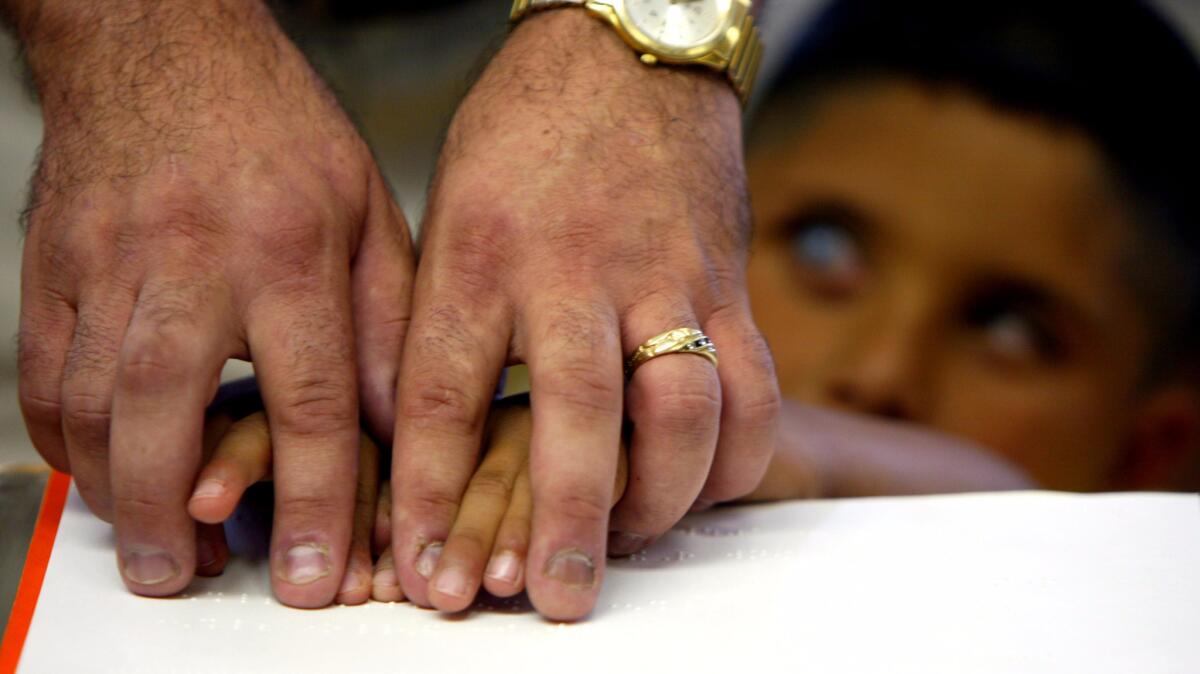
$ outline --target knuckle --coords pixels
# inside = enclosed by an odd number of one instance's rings
[[[586,416],[605,416],[621,413],[620,385],[593,369],[575,366],[562,369],[541,381],[540,392],[543,396],[555,399],[567,407]]]
[[[194,328],[197,321],[197,309],[213,301],[216,294],[218,282],[202,276],[188,278],[150,281],[142,288],[137,306],[135,320],[158,332],[170,332],[185,334]]]
[[[277,490],[277,509],[297,522],[309,522],[322,526],[335,528],[344,522],[348,526],[351,519],[352,507],[352,502],[340,503],[333,498],[321,496],[314,490],[308,492],[290,493],[279,496]]]
[[[741,428],[768,428],[775,424],[781,412],[782,402],[776,376],[773,358],[766,340],[751,324],[745,338],[741,341],[743,365],[736,372],[739,381],[746,382],[745,386],[726,387],[731,397],[726,403],[726,413],[730,422]]]
[[[278,407],[271,410],[271,419],[280,433],[304,437],[326,436],[352,430],[356,424],[356,393],[352,385],[326,377],[312,377],[288,383]]]
[[[61,392],[62,383],[58,377],[59,373],[55,366],[59,354],[52,354],[50,350],[41,345],[41,340],[27,325],[23,325],[18,335],[18,401],[22,412],[28,420],[45,424],[57,424],[61,418],[62,411]]]
[[[67,381],[90,378],[106,378],[110,376],[120,347],[117,336],[103,325],[104,321],[96,316],[85,312],[78,316],[73,340],[68,351],[62,377]]]
[[[503,518],[501,536],[523,541],[529,538],[532,515],[530,500],[523,500],[510,505]]]
[[[583,347],[600,348],[592,345],[618,344],[616,332],[617,323],[611,305],[603,299],[588,296],[599,282],[586,273],[575,273],[571,282],[565,282],[557,289],[567,294],[554,301],[549,312],[553,320],[547,323],[544,334],[535,336],[542,342],[559,349],[567,349],[573,354]]]
[[[169,330],[142,331],[131,331],[122,347],[120,374],[120,386],[123,391],[134,394],[152,394],[177,388],[187,382],[192,375],[187,365],[188,355],[192,352],[190,340],[179,331]]]
[[[362,337],[368,354],[382,352],[394,354],[398,352],[397,345],[402,344],[412,322],[411,315],[406,311],[398,307],[384,306],[376,308],[377,313],[373,310],[371,315],[367,317],[369,324],[369,330],[364,330]]]
[[[113,508],[115,516],[119,519],[142,519],[155,516],[162,510],[165,505],[163,501],[146,495],[124,493],[113,497]]]
[[[716,463],[702,492],[702,496],[707,500],[726,501],[742,497],[753,491],[761,482],[766,472],[771,454],[769,447],[748,446],[746,454],[730,458]]]
[[[415,515],[419,518],[426,517],[447,517],[453,515],[458,509],[460,500],[456,495],[439,491],[423,491],[416,493],[412,493],[403,499],[402,506],[408,513]]]
[[[748,353],[749,366],[754,372],[755,376],[773,379],[775,375],[774,358],[769,345],[764,336],[752,324],[747,328],[749,333],[745,340],[744,347]]]
[[[418,357],[419,372],[442,373],[445,364],[461,362],[463,354],[474,352],[482,347],[474,335],[462,327],[471,324],[472,318],[458,302],[439,301],[427,310],[420,318],[420,325],[415,328],[411,348]]]
[[[161,516],[166,509],[177,507],[182,511],[185,506],[179,498],[172,498],[170,493],[157,481],[138,476],[128,476],[115,483],[112,504],[114,515],[119,519],[141,520]]]
[[[299,224],[272,227],[268,230],[255,232],[255,249],[263,252],[266,263],[263,268],[279,280],[294,280],[301,274],[312,269],[321,262],[326,255],[334,250],[335,242],[330,228],[322,227],[312,221],[310,216],[288,212],[284,210],[265,222],[291,222]]]
[[[454,545],[469,548],[468,554],[474,556],[480,556],[485,550],[492,537],[489,532],[479,525],[468,523],[457,523],[451,535]]]
[[[464,299],[482,301],[494,295],[508,275],[513,259],[507,246],[501,244],[509,238],[511,227],[505,217],[493,216],[481,221],[466,234],[457,237],[448,244],[450,255],[442,262],[446,267],[444,275]]]
[[[507,502],[512,492],[515,476],[507,472],[499,470],[481,469],[472,477],[468,487],[468,496]]]
[[[108,260],[113,248],[113,235],[117,229],[111,219],[105,216],[82,219],[77,211],[61,214],[61,220],[52,227],[47,226],[54,220],[39,220],[32,224],[40,235],[37,240],[37,249],[40,259],[59,269],[70,269],[87,270]]]
[[[684,515],[701,490],[707,473],[707,465],[702,465],[699,474],[694,474],[681,470],[668,472],[661,475],[649,475],[635,474],[632,478],[632,487],[624,493],[614,511],[614,524],[622,528],[646,535],[658,535],[673,525]]]
[[[558,365],[555,369],[534,380],[533,398],[545,398],[552,399],[576,413],[589,418],[610,416],[621,413],[623,392],[621,379],[618,372],[607,373],[592,364],[593,359],[583,358]]]
[[[530,520],[528,515],[511,515],[506,517],[505,521],[497,535],[493,546],[496,551],[510,551],[522,554],[527,550],[529,543]]]
[[[715,426],[719,417],[722,403],[720,391],[712,377],[702,375],[656,382],[652,386],[643,412],[649,423],[656,427],[672,433],[689,434],[703,433],[707,426]]]
[[[474,433],[479,429],[483,421],[482,402],[478,397],[469,393],[460,381],[439,376],[423,382],[419,382],[401,398],[401,413],[404,419],[417,427],[453,429],[463,433]]]
[[[72,314],[62,310],[70,308],[71,304],[63,295],[50,291],[39,293],[46,299],[27,299],[22,301],[20,323],[16,339],[18,373],[23,378],[42,379],[60,367],[64,349],[49,337],[56,334],[70,334],[72,329],[71,318]],[[48,304],[59,310],[55,313]]]
[[[762,480],[762,470],[752,471],[747,465],[734,470],[719,470],[710,475],[709,480],[702,493],[703,499],[720,502],[735,500],[752,492]]]
[[[608,517],[610,509],[610,494],[605,492],[591,493],[586,489],[554,493],[549,500],[549,508],[555,517],[572,522],[589,525],[605,522]]]
[[[619,528],[648,538],[652,538],[660,535],[669,529],[685,514],[690,503],[673,508],[669,508],[664,505],[636,504],[627,504],[623,501],[620,506],[620,519]]]
[[[444,303],[433,307],[427,312],[406,343],[405,361],[409,371],[404,374],[406,384],[400,392],[399,410],[402,421],[417,426],[450,429],[456,432],[476,433],[483,423],[487,402],[480,393],[467,388],[466,382],[477,381],[472,365],[464,361],[463,354],[481,352],[482,348],[471,335],[460,328],[469,321],[460,306]]]
[[[637,489],[627,491],[614,510],[614,519],[619,521],[619,526],[644,535],[658,535],[676,523],[686,512],[700,490],[704,477],[702,473],[696,481],[690,476],[683,480],[680,476],[669,475],[659,478],[651,477],[643,481],[637,475],[633,478],[639,483]],[[691,488],[685,487],[681,490],[681,484],[695,485]]]
[[[734,425],[743,429],[764,429],[773,427],[778,421],[781,413],[782,403],[781,395],[772,378],[752,392],[739,398],[731,408],[729,412],[731,421]]]
[[[134,260],[150,252],[167,248],[177,252],[184,251],[191,257],[213,258],[213,243],[223,236],[225,227],[222,219],[210,210],[189,187],[176,186],[154,190],[158,198],[133,211],[133,228],[111,227],[114,231],[108,243],[112,255],[119,260]]]
[[[82,499],[89,509],[95,516],[108,523],[112,523],[114,519],[113,501],[108,491],[108,485],[106,480],[102,483],[86,479],[81,479],[79,475],[72,475],[72,479],[78,490]]]
[[[610,229],[593,224],[603,222],[603,218],[582,216],[578,213],[575,219],[562,223],[558,226],[549,228],[544,237],[545,242],[554,253],[555,259],[595,267],[597,251],[612,249]]]
[[[111,402],[107,397],[87,392],[72,391],[65,394],[62,407],[63,413],[63,423],[68,432],[77,438],[87,441],[96,441],[106,444],[111,421]]]
[[[36,423],[47,424],[57,424],[62,418],[63,406],[59,398],[51,394],[52,389],[27,383],[22,381],[20,387],[18,398],[20,408],[26,419]]]

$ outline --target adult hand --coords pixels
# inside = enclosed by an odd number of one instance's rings
[[[750,228],[744,175],[739,102],[729,85],[713,72],[644,66],[614,32],[578,10],[556,10],[533,15],[520,24],[457,111],[442,152],[423,231],[422,257],[414,288],[413,320],[402,357],[393,467],[395,563],[405,594],[418,604],[441,606],[420,572],[445,541],[474,468],[484,421],[499,370],[507,362],[529,363],[534,424],[532,441],[533,537],[526,562],[528,590],[536,609],[551,619],[580,619],[593,607],[603,575],[605,550],[624,555],[644,546],[675,523],[693,504],[737,498],[753,489],[766,467],[780,403],[771,358],[752,320],[743,279]],[[624,399],[623,359],[651,336],[683,326],[702,328],[720,349],[720,368],[692,354],[656,358],[637,370]],[[629,490],[608,519],[624,405],[633,424]]]
[[[253,400],[250,405],[216,406],[210,413],[205,430],[205,460],[187,510],[197,521],[197,575],[212,576],[222,573],[230,555],[223,524],[232,517],[246,493],[255,483],[271,479],[272,440],[267,420],[261,409],[251,412]],[[359,447],[359,467],[356,494],[356,503],[348,561],[336,602],[345,605],[365,604],[372,591],[373,559],[371,544],[379,494],[378,467],[379,448],[363,433]]]
[[[128,588],[143,595],[168,595],[186,587],[195,567],[195,526],[186,509],[198,468],[205,405],[214,395],[222,365],[231,357],[254,360],[275,444],[276,513],[271,547],[274,593],[287,605],[314,607],[330,603],[342,578],[351,531],[359,430],[359,401],[377,428],[394,413],[395,374],[407,316],[412,264],[408,231],[365,144],[296,48],[287,40],[261,2],[246,0],[162,0],[155,2],[49,0],[4,2],[23,40],[43,106],[45,138],[35,179],[22,272],[20,401],[34,444],[52,466],[71,472],[92,511],[114,522],[120,567]]]

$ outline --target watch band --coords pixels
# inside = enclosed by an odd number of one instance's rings
[[[759,31],[753,16],[748,14],[743,21],[741,28],[741,37],[726,70],[726,74],[740,97],[743,106],[748,104],[751,96],[763,55],[763,44],[760,37]]]
[[[738,95],[743,105],[748,103],[762,58],[763,48],[758,28],[752,14],[748,13],[739,28],[741,36],[727,66],[723,69]],[[510,15],[510,22],[515,23],[533,11],[571,6],[585,6],[587,0],[514,0]]]

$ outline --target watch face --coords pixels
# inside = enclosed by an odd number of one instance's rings
[[[731,0],[626,0],[625,6],[628,16],[636,28],[655,41],[665,46],[675,48],[687,48],[703,44],[709,40],[723,27],[730,10]]]

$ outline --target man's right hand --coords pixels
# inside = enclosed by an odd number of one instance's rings
[[[55,469],[70,471],[91,510],[115,524],[120,567],[126,584],[138,594],[168,595],[185,588],[195,569],[195,526],[186,509],[199,466],[204,409],[215,393],[222,366],[229,357],[254,360],[275,444],[276,513],[271,552],[274,590],[285,604],[314,608],[331,602],[342,579],[354,505],[360,404],[378,437],[390,440],[397,363],[407,321],[413,261],[408,229],[365,144],[306,62],[258,0],[0,0],[23,40],[43,108],[46,134],[34,183],[23,266],[19,357],[21,406],[35,446]]]

